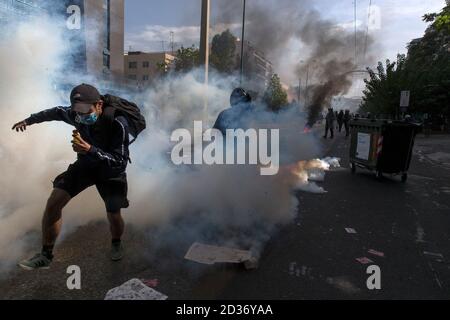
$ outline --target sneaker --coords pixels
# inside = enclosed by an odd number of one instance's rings
[[[111,259],[114,261],[120,261],[123,257],[123,247],[121,243],[117,244],[112,244],[111,251]]]
[[[27,270],[48,269],[50,268],[50,265],[52,261],[45,256],[41,253],[39,253],[30,259],[24,260],[19,263],[19,266],[24,269]]]

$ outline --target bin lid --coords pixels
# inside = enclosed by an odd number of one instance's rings
[[[358,119],[354,119],[349,122],[350,126],[354,126],[373,127],[380,127],[389,123],[390,120],[378,119],[370,119],[360,118]]]

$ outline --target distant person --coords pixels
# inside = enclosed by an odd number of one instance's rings
[[[338,128],[340,133],[342,132],[342,128],[344,119],[344,111],[342,110],[341,109],[337,116]]]
[[[345,128],[346,136],[347,138],[350,134],[349,125],[351,118],[350,110],[346,109],[344,114],[343,117],[343,123]]]
[[[332,140],[334,137],[334,132],[335,118],[336,120],[335,114],[332,108],[330,108],[329,107],[328,112],[325,118],[325,133],[324,138],[326,139],[328,135],[328,131],[330,131],[331,136],[330,137]]]
[[[224,136],[226,135],[226,129],[237,129],[241,128],[244,129],[245,125],[245,119],[248,114],[252,109],[252,99],[250,95],[244,89],[240,88],[235,88],[230,97],[230,104],[231,108],[226,109],[220,113],[215,123],[213,128],[221,131]]]
[[[336,111],[334,112],[335,120],[335,122],[338,118],[338,111]],[[337,123],[336,126],[336,130],[338,130],[339,129]]]

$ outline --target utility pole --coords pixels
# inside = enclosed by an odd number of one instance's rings
[[[309,91],[308,87],[309,83],[308,85],[309,79],[309,64],[308,62],[307,69],[306,79],[305,94],[305,108],[308,108],[308,95]]]
[[[174,55],[174,33],[172,30],[170,33],[170,38],[171,50],[171,54]]]
[[[246,0],[243,0],[243,16],[242,27],[241,46],[241,52],[240,71],[240,85],[241,87],[243,82],[244,68],[244,50],[245,32],[246,12]]]
[[[210,16],[210,0],[202,0],[201,15],[201,24],[200,47],[200,53],[199,51],[200,59],[200,63],[204,68],[205,73],[204,74],[205,95],[204,96],[204,120],[206,120],[207,114],[208,105],[207,94],[208,87],[209,65],[209,38]]]

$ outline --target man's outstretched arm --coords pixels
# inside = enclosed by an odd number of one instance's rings
[[[26,127],[31,125],[49,121],[63,121],[69,124],[74,125],[75,121],[75,114],[70,107],[57,107],[42,111],[38,113],[33,114],[28,118],[22,121],[17,123],[13,126],[12,130],[16,130],[17,132],[22,131],[22,132],[26,130]]]

